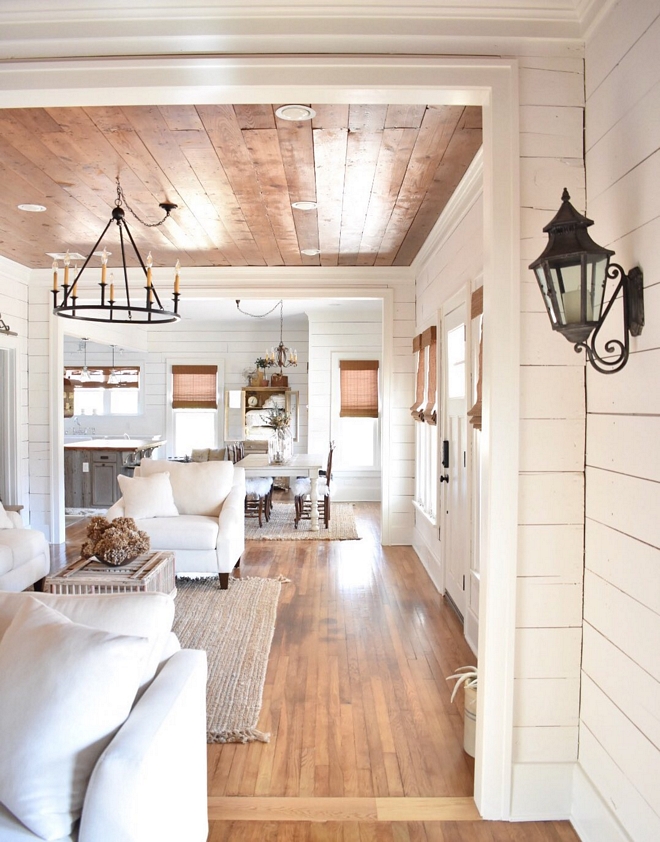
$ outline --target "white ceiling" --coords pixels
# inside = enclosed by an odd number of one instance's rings
[[[288,299],[284,301],[283,310],[285,322],[291,318],[304,316],[334,320],[350,315],[352,319],[360,315],[372,317],[381,313],[381,301],[372,299]],[[183,320],[208,321],[218,321],[227,323],[256,322],[257,319],[243,314],[237,308],[235,299],[209,298],[192,298],[186,299],[182,297],[179,308]],[[241,309],[255,316],[263,315],[275,307],[275,310],[268,316],[257,320],[261,322],[279,321],[280,309],[277,305],[279,299],[240,299]]]

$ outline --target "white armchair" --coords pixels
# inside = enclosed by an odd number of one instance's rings
[[[218,575],[221,588],[227,588],[231,570],[239,565],[244,548],[244,519],[245,475],[243,470],[226,461],[195,462],[186,463],[144,459],[135,471],[135,477],[142,478],[169,472],[174,502],[179,514],[175,516],[135,517],[129,505],[122,496],[106,514],[109,520],[122,516],[134,517],[138,528],[149,534],[152,549],[174,551],[176,574]]]
[[[0,529],[0,591],[21,591],[34,584],[37,590],[42,588],[44,578],[48,575],[50,567],[50,551],[45,536],[37,530],[24,527],[20,514],[13,511],[5,511],[0,504],[0,520],[9,526]]]

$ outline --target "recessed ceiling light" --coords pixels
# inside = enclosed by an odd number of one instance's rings
[[[297,122],[311,120],[316,116],[315,110],[308,106],[297,104],[288,104],[277,109],[275,113],[280,119]]]
[[[44,212],[48,209],[45,206],[38,204],[25,203],[27,204],[20,204],[17,206],[19,210],[27,212],[36,213]]]
[[[307,249],[303,249],[301,250],[301,254],[308,256],[315,256],[320,254],[321,253],[319,249],[311,248]]]
[[[293,208],[305,211],[309,211],[317,209],[318,206],[316,202],[310,201],[298,201],[292,203],[292,208]]]

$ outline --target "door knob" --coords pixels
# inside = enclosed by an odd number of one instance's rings
[[[441,483],[442,482],[449,482],[449,477],[446,473],[445,475],[441,475],[439,479]]]

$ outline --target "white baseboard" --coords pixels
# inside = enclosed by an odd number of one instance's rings
[[[571,822],[578,835],[583,842],[631,842],[631,837],[624,831],[616,817],[604,801],[580,765],[576,765],[574,776]]]
[[[567,820],[571,818],[574,763],[518,763],[513,765],[512,776],[511,811],[510,820],[515,821],[536,821]]]
[[[441,595],[444,591],[444,587],[441,563],[434,555],[428,545],[422,532],[416,526],[413,531],[412,544],[413,548],[417,554],[426,570],[434,585]]]

